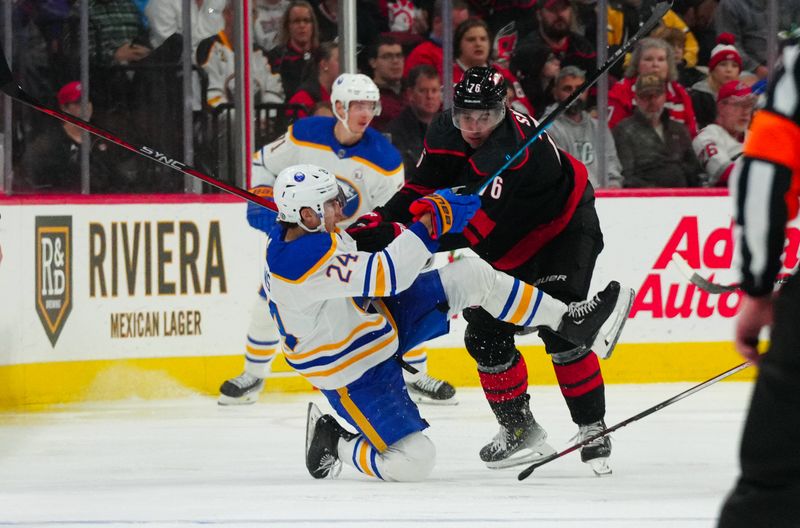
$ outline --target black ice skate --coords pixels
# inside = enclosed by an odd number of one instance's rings
[[[225,381],[220,388],[220,396],[218,400],[218,405],[243,405],[255,403],[257,401],[264,386],[264,379],[253,376],[247,372],[244,372],[236,377]]]
[[[455,398],[456,390],[451,384],[446,381],[435,378],[424,372],[417,381],[406,384],[409,395],[414,402],[422,404],[447,405],[457,405],[459,401]]]
[[[634,296],[634,291],[629,288],[621,288],[619,282],[611,281],[606,287],[589,300],[570,303],[557,332],[571,342],[579,346],[584,346],[594,351],[599,358],[606,359],[610,357],[621,333],[630,311]]]
[[[611,452],[611,444],[610,437],[607,435],[598,438],[591,442],[581,448],[581,458],[582,462],[589,464],[597,476],[605,476],[610,475],[612,471],[608,463]],[[602,420],[585,425],[579,426],[579,432],[577,436],[578,442],[582,442],[604,430],[606,426],[603,420]]]
[[[510,428],[502,426],[491,442],[483,447],[480,451],[480,457],[490,469],[499,469],[531,463],[556,452],[546,441],[547,433],[532,417],[529,422]]]
[[[343,438],[349,440],[358,436],[341,427],[334,417],[328,414],[323,415],[318,407],[314,403],[309,403],[307,417],[306,444],[305,448],[307,469],[313,478],[320,479],[328,477],[335,478],[340,473],[342,464],[338,456],[338,439]]]

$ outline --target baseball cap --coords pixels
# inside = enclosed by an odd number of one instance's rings
[[[66,84],[60,88],[57,94],[57,100],[59,105],[64,105],[79,102],[81,98],[82,90],[82,84],[78,81],[73,81]]]
[[[640,95],[644,95],[646,93],[662,93],[666,91],[666,81],[656,74],[646,74],[638,77],[635,84],[635,92]]]
[[[727,99],[733,98],[732,102],[746,101],[756,97],[748,86],[737,80],[731,80],[721,86],[717,95],[717,103]]]

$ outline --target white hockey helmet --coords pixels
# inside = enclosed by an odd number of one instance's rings
[[[350,103],[354,101],[366,101],[375,103],[374,117],[381,114],[380,91],[371,78],[363,74],[342,73],[333,83],[330,100],[334,114],[344,125],[349,130],[347,123]],[[342,103],[344,110],[344,117],[340,116],[336,111],[336,103],[337,101]]]
[[[296,223],[309,232],[324,232],[325,228],[323,219],[325,203],[334,200],[338,200],[340,205],[344,205],[344,194],[339,185],[334,174],[319,166],[308,164],[301,164],[287,167],[278,174],[273,189],[274,199],[278,208],[278,220],[289,223]],[[315,229],[310,229],[301,222],[300,210],[306,207],[312,209],[320,218],[321,224]]]

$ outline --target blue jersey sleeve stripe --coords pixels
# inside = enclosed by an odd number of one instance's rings
[[[501,313],[499,314],[498,319],[504,320],[513,305],[516,298],[519,287],[519,280],[515,279],[514,280],[513,286],[506,303]]]
[[[363,441],[363,436],[359,436],[356,441],[355,446],[354,444],[352,459],[354,467],[358,469],[359,465],[357,459],[357,455],[360,443]]]
[[[390,295],[395,295],[396,291],[396,277],[395,268],[392,260],[389,254],[386,250],[383,250],[382,253],[385,257],[389,268],[390,276],[390,285],[391,283],[390,291]]]
[[[543,291],[537,288],[537,296],[534,305],[533,309],[530,315],[524,323],[523,326],[529,326],[535,315],[537,311],[543,296]]]
[[[373,471],[376,477],[382,480],[384,479],[378,470],[376,460],[377,454],[377,450],[373,449],[371,451],[370,459],[370,463]]]
[[[372,254],[369,258],[367,265],[365,276],[365,281],[363,291],[363,297],[370,297],[370,287],[372,280],[372,266],[375,255],[376,254]]]

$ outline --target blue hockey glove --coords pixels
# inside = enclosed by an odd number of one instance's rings
[[[247,210],[247,217],[248,223],[254,228],[269,233],[274,226],[277,218],[277,210],[273,210],[248,201]],[[269,186],[257,186],[249,191],[273,203],[273,188]]]
[[[415,201],[408,207],[415,221],[425,214],[430,212],[433,228],[431,238],[436,239],[446,233],[460,233],[466,226],[469,221],[481,206],[480,198],[476,195],[457,195],[449,189],[442,189]]]

